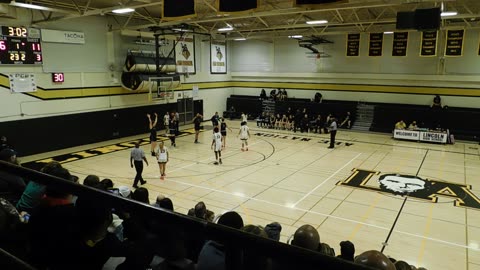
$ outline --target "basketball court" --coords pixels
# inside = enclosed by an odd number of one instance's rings
[[[185,213],[199,201],[204,201],[209,209],[218,214],[231,210],[239,211],[246,224],[264,225],[276,221],[282,225],[281,241],[285,243],[298,227],[304,224],[310,224],[318,228],[322,241],[329,244],[339,253],[339,241],[350,240],[356,245],[356,255],[369,249],[383,250],[386,255],[429,269],[480,269],[480,211],[476,194],[480,197],[480,162],[478,145],[460,142],[454,145],[440,145],[393,140],[389,134],[363,133],[339,130],[335,150],[328,149],[328,134],[303,133],[256,128],[254,122],[250,123],[252,137],[249,150],[242,153],[240,140],[235,136],[240,123],[234,121],[229,124],[236,129],[227,136],[227,146],[223,153],[223,165],[213,165],[214,155],[211,149],[211,128],[200,133],[199,144],[194,144],[193,130],[187,128],[177,139],[177,148],[169,147],[169,140],[160,132],[158,136],[165,140],[170,152],[170,161],[167,166],[165,181],[159,179],[159,168],[153,157],[148,157],[150,166],[146,167],[143,175],[148,182],[145,186],[150,192],[151,203],[160,193],[172,199],[176,212]],[[129,165],[130,142],[147,137],[143,136],[79,147],[23,158],[24,163],[32,161],[46,162],[51,157],[64,162],[64,166],[82,179],[89,174],[112,179],[117,187],[124,185],[131,187],[135,172]],[[395,195],[395,186],[413,187],[414,191],[408,196]],[[88,149],[87,153],[104,153],[96,155],[80,154],[84,158],[75,159],[68,155]],[[422,185],[399,183],[400,179],[416,179]],[[386,179],[394,184],[388,188],[379,184],[379,179]],[[149,154],[150,145],[145,140],[142,147]]]

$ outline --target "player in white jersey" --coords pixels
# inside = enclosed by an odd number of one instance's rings
[[[242,151],[245,151],[244,146],[246,147],[246,151],[248,151],[248,140],[250,136],[249,128],[247,125],[247,121],[246,123],[245,121],[241,123],[241,126],[239,132],[240,139],[242,140]]]
[[[222,146],[222,136],[220,132],[218,127],[215,127],[214,130],[213,138],[211,147],[214,151],[216,160],[214,163],[215,165],[222,164],[221,154]]]
[[[166,167],[166,165],[169,160],[169,153],[167,149],[164,145],[164,141],[160,141],[159,147],[158,147],[156,152],[156,156],[159,166],[160,173],[161,175],[160,179],[163,180],[166,175],[165,173]]]

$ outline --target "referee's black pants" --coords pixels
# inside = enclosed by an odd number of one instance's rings
[[[143,161],[134,161],[134,165],[136,170],[136,175],[135,177],[133,186],[135,187],[137,186],[139,181],[142,183],[144,182],[143,177],[142,179],[143,165]]]
[[[331,130],[330,133],[330,148],[334,148],[335,142],[335,138],[337,131],[335,130]]]

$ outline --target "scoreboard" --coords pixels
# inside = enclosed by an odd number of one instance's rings
[[[42,48],[40,41],[40,29],[20,27],[1,26],[0,43],[0,64],[2,65],[6,64],[17,65],[40,65],[43,63]]]

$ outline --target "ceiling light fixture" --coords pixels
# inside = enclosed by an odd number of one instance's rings
[[[245,38],[236,38],[233,40],[238,41],[244,41],[247,39]]]
[[[301,35],[290,35],[292,36],[288,36],[288,38],[297,39],[303,38],[303,36]]]
[[[51,9],[47,7],[32,4],[22,3],[18,3],[15,1],[11,1],[10,4],[12,6],[20,7],[24,8],[40,10],[51,11]]]
[[[386,31],[383,33],[389,35],[390,34],[394,34],[394,32],[392,31]]]
[[[454,11],[443,11],[441,14],[442,17],[445,17],[454,16],[458,15],[458,12]]]
[[[130,13],[135,11],[135,9],[131,8],[118,8],[120,9],[116,9],[112,10],[113,13],[118,14],[123,14]]]
[[[232,31],[234,28],[230,26],[226,27],[217,29],[217,31],[222,32],[228,31]]]
[[[329,22],[326,20],[315,20],[313,21],[307,21],[306,24],[312,25],[321,24],[325,24]]]

